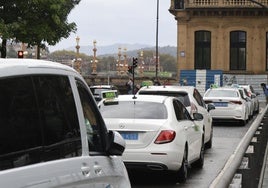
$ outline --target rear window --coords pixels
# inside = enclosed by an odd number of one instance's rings
[[[239,97],[239,95],[237,91],[233,90],[212,90],[214,89],[210,90],[207,94],[206,92],[205,97],[218,97],[216,98],[225,97]]]
[[[167,91],[145,91],[141,90],[140,92],[139,90],[139,94],[146,95],[159,95],[170,96],[178,98],[180,101],[181,102],[182,102],[185,107],[187,107],[191,105],[190,103],[190,99],[189,98],[188,93],[184,92],[179,92],[175,91],[177,92]]]
[[[119,101],[118,104],[112,105],[103,105],[103,103],[100,107],[100,111],[103,117],[106,118],[115,118],[134,119],[166,119],[167,117],[167,111],[165,105],[161,103],[148,102],[130,101]]]

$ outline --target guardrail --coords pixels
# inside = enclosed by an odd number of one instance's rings
[[[258,187],[259,183],[263,183],[260,181],[262,174],[262,167],[266,149],[268,136],[268,111],[267,113],[268,105],[262,111],[256,118],[247,132],[240,142],[233,154],[230,157],[222,170],[210,185],[209,188],[222,188],[233,187],[254,188]]]

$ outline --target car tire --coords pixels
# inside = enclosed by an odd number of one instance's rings
[[[187,150],[185,149],[183,158],[181,167],[178,172],[177,177],[177,181],[180,183],[185,183],[187,179],[188,175],[188,165],[187,154]]]
[[[211,126],[211,132],[209,141],[205,144],[205,148],[208,149],[212,148],[213,132],[213,128]]]
[[[203,135],[202,144],[201,146],[199,158],[194,164],[197,168],[202,168],[204,164],[204,154],[205,146],[204,141],[204,137]]]
[[[242,120],[238,123],[242,126],[245,126],[247,124],[247,120]]]

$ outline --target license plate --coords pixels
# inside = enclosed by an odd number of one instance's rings
[[[129,133],[124,132],[120,132],[121,136],[126,140],[138,140],[138,133],[131,133],[127,132]]]
[[[214,102],[214,106],[217,107],[227,107],[228,105],[228,103],[224,102]]]

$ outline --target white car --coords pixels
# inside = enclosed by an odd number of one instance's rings
[[[194,162],[199,167],[203,167],[204,157],[204,136],[202,124],[198,123],[203,118],[202,114],[196,113],[192,115],[196,118],[193,120],[184,105],[175,97],[140,95],[119,95],[112,104],[112,105],[108,103],[112,101],[103,101],[103,103],[99,103],[99,108],[108,128],[111,130],[117,131],[122,135],[126,142],[126,149],[123,155],[123,159],[125,164],[128,169],[142,169],[160,171],[166,171],[171,172],[171,176],[175,182],[185,182],[187,178],[187,174],[188,166]]]
[[[106,93],[111,91],[116,95],[115,97],[119,96],[118,95],[118,90],[116,86],[112,85],[94,85],[89,87],[91,88],[90,89],[97,103],[103,99],[104,98],[106,98]]]
[[[61,64],[48,61],[28,59],[2,59],[0,61],[0,142],[0,187],[11,188],[32,187],[30,188],[73,187],[85,188],[92,187],[96,188],[111,187],[131,188],[131,186],[125,166],[122,159],[122,154],[125,147],[125,141],[119,133],[107,129],[93,97],[88,86],[83,77],[70,67]]]
[[[180,86],[167,85],[163,86],[145,86],[140,89],[137,93],[137,94],[150,95],[158,95],[173,96],[178,98],[184,105],[187,109],[191,115],[196,112],[200,113],[204,116],[203,121],[205,136],[205,140],[206,148],[211,148],[212,146],[213,134],[213,125],[212,118],[210,114],[210,110],[214,109],[214,106],[210,104],[206,105],[202,97],[196,88],[192,86]]]
[[[211,115],[213,119],[213,121],[219,121],[221,122],[226,121],[230,122],[229,121],[233,122],[236,121],[241,123],[245,125],[249,117],[249,109],[247,103],[243,98],[240,93],[238,88],[230,87],[220,87],[218,88],[211,88],[206,91],[203,97],[203,98],[206,103],[210,103],[214,104],[215,108],[215,109],[211,111]]]
[[[246,89],[248,93],[248,95],[252,100],[254,104],[254,113],[259,113],[259,101],[257,97],[257,96],[261,94],[259,93],[254,91],[253,87],[250,85],[240,85],[240,87],[242,87]]]
[[[240,92],[241,90],[241,95],[242,97],[247,103],[249,111],[249,119],[251,119],[253,117],[254,113],[254,102],[248,95],[248,93],[246,89],[242,87],[239,87]]]

